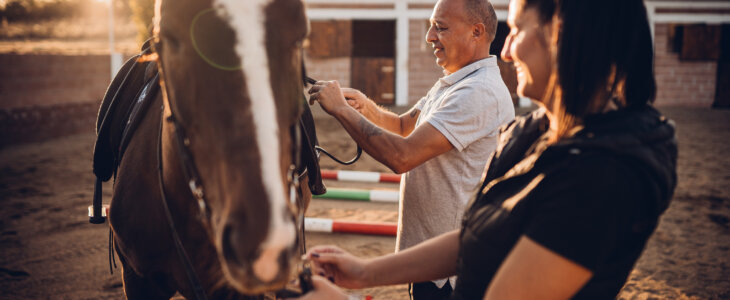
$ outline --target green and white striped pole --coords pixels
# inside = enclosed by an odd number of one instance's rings
[[[391,190],[373,190],[351,189],[328,188],[327,192],[322,195],[316,195],[312,198],[321,199],[349,200],[354,201],[377,202],[386,202],[399,203],[399,192]]]

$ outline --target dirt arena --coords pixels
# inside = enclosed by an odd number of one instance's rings
[[[123,297],[119,269],[110,276],[107,257],[108,226],[88,224],[86,209],[91,201],[94,176],[91,172],[91,154],[94,135],[90,132],[37,143],[0,148],[0,283],[0,299],[98,299]],[[663,110],[677,125],[680,147],[679,182],[674,199],[620,296],[625,299],[730,299],[730,180],[730,110],[673,108]],[[393,204],[314,200],[307,216],[340,219],[396,222],[398,205]],[[336,244],[364,257],[386,254],[393,251],[395,238],[341,234],[307,234],[308,245]],[[317,114],[317,123],[321,144],[342,156],[354,154],[354,144],[333,119]],[[372,295],[377,299],[407,299],[406,285],[365,289],[359,293]],[[366,155],[361,161],[346,169],[374,171],[388,170]],[[329,187],[342,186],[367,188],[398,189],[396,184],[368,185],[327,181]],[[331,160],[323,158],[324,168],[338,168]],[[109,201],[111,188],[108,184],[105,188],[105,201]]]

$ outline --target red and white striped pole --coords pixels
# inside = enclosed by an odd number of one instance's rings
[[[360,234],[390,236],[396,236],[397,232],[397,223],[377,222],[336,221],[338,220],[319,218],[305,218],[305,227],[306,231],[311,232],[339,233]],[[109,205],[103,205],[102,214],[105,218],[108,215]],[[88,206],[89,215],[92,215],[93,206]]]
[[[401,179],[401,175],[397,174],[382,173],[374,172],[355,171],[335,170],[321,170],[322,179],[326,179],[342,181],[370,182],[393,183],[399,183]]]
[[[397,232],[397,223],[358,222],[350,221],[339,221],[330,219],[316,218],[305,218],[305,230],[309,232],[343,233],[376,235],[396,236]]]

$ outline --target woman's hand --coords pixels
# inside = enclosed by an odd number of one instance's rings
[[[311,260],[313,274],[319,275],[327,278],[339,286],[353,289],[367,287],[369,283],[365,268],[367,263],[365,260],[358,258],[343,250],[335,246],[316,246],[307,253],[307,257]]]
[[[307,293],[296,299],[301,300],[316,300],[320,299],[337,300],[347,300],[348,298],[347,294],[346,294],[336,286],[327,280],[320,276],[312,276],[312,281],[314,289]]]

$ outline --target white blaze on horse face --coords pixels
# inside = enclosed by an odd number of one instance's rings
[[[270,222],[266,239],[260,247],[261,253],[253,265],[254,274],[261,280],[265,282],[273,280],[279,271],[278,258],[281,252],[292,245],[296,237],[295,229],[292,221],[285,217],[286,203],[286,196],[283,188],[280,183],[282,178],[279,158],[280,150],[276,108],[270,81],[268,59],[265,44],[265,7],[273,0],[216,0],[215,4],[219,15],[226,19],[236,33],[237,42],[235,49],[241,60],[249,98],[251,103],[258,147],[261,159],[261,178],[269,200],[270,214]]]

